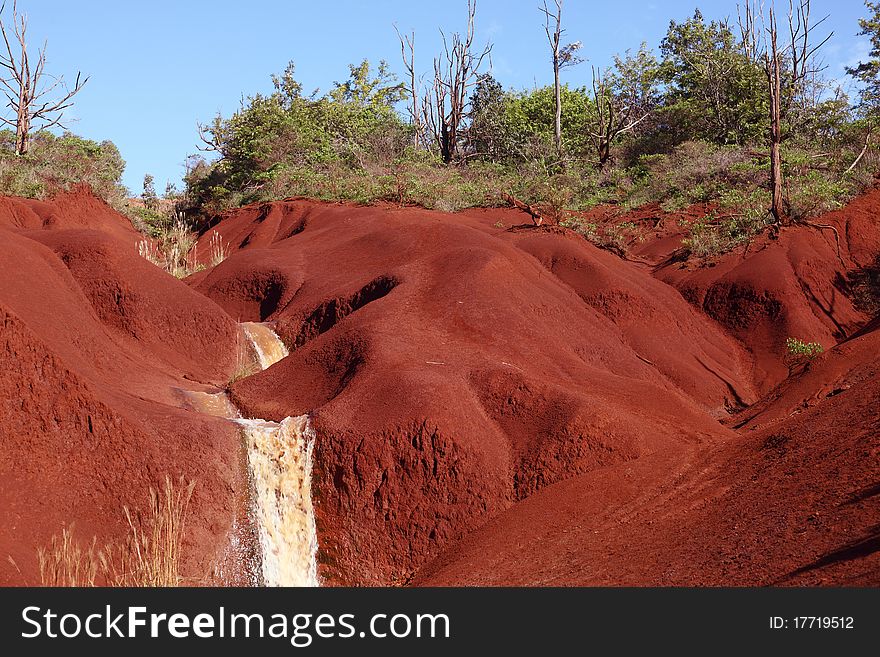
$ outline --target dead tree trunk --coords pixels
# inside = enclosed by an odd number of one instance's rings
[[[828,42],[833,32],[813,46],[814,30],[826,21],[828,15],[814,23],[811,18],[811,0],[788,0],[788,41],[780,51],[778,47],[777,15],[772,3],[769,9],[769,20],[765,22],[763,4],[753,0],[746,0],[743,8],[737,7],[743,53],[754,65],[762,67],[766,76],[769,105],[770,186],[771,198],[770,212],[777,223],[788,224],[792,220],[788,217],[785,205],[781,151],[784,123],[790,129],[798,124],[797,109],[802,110],[817,102],[818,94],[810,93],[810,82],[822,69],[816,53]],[[760,18],[761,29],[756,25]]]
[[[3,93],[8,101],[7,105],[15,114],[15,119],[0,117],[0,122],[16,129],[16,155],[23,156],[29,151],[31,131],[36,124],[40,130],[55,126],[64,127],[61,122],[65,110],[73,104],[72,99],[87,82],[88,78],[82,79],[78,72],[73,90],[65,86],[61,77],[55,78],[47,85],[41,85],[45,71],[46,57],[46,44],[39,50],[36,64],[32,69],[26,44],[27,18],[17,12],[17,3],[13,1],[12,20],[12,34],[16,43],[14,49],[4,23],[0,17],[0,28],[6,52],[0,54],[0,67],[8,72],[7,77],[0,78]],[[0,16],[5,8],[5,2],[0,8]]]
[[[777,33],[775,13],[771,6],[769,13],[769,28],[770,44],[765,56],[765,72],[768,79],[770,123],[770,165],[771,213],[775,221],[779,223],[786,221],[786,215],[783,205],[783,186],[780,147],[782,142],[781,119],[781,63],[777,45]]]
[[[454,33],[449,40],[442,32],[445,56],[434,59],[434,84],[425,94],[422,109],[423,122],[439,151],[444,163],[449,164],[459,159],[459,134],[462,129],[468,113],[468,92],[477,82],[480,68],[485,58],[490,56],[492,44],[487,44],[478,55],[472,50],[475,33],[476,0],[469,0],[467,29],[464,35]]]
[[[441,138],[440,145],[442,161],[447,164],[451,163],[454,158],[456,150],[454,146],[457,140],[457,133],[454,127],[449,124],[444,123],[441,127]]]
[[[554,77],[555,99],[555,115],[554,138],[557,157],[561,163],[563,157],[562,146],[561,120],[562,108],[560,83],[558,61],[558,55],[554,52]]]
[[[16,109],[16,154],[20,156],[26,154],[29,148],[29,136],[31,127],[30,114],[28,110],[30,93],[29,86],[30,82],[26,77],[21,85],[20,83],[19,88],[18,101]]]
[[[604,168],[610,158],[610,145],[607,139],[604,136],[600,138],[598,146],[598,164],[600,169]]]
[[[599,169],[603,168],[610,159],[612,144],[617,137],[633,130],[651,113],[620,97],[605,78],[594,67],[592,81],[595,116],[588,132],[596,151]]]
[[[415,70],[414,49],[415,33],[413,32],[406,36],[401,35],[396,26],[395,27],[401,46],[401,54],[403,62],[409,78],[409,93],[411,98],[411,102],[408,108],[408,112],[410,115],[414,133],[413,138],[413,146],[418,149],[421,139],[421,115],[419,111],[419,90]]]
[[[855,159],[852,163],[846,170],[843,175],[850,173],[858,164],[864,156],[870,146],[870,142],[872,134],[873,126],[869,126],[865,138],[863,147]]]
[[[555,123],[554,128],[554,141],[557,157],[561,162],[562,156],[561,111],[560,58],[560,52],[562,5],[562,0],[555,0],[556,12],[552,13],[545,2],[542,10],[545,15],[545,31],[551,50],[551,58],[554,74]],[[551,26],[555,22],[555,28],[551,30]]]
[[[550,10],[545,0],[543,4],[543,8],[539,8],[545,17],[544,29],[550,46],[552,63],[554,74],[554,97],[555,107],[554,142],[557,159],[560,164],[564,164],[564,152],[562,140],[562,103],[560,73],[561,69],[578,64],[581,60],[577,53],[581,46],[580,41],[565,45],[560,45],[563,32],[562,25],[562,16],[563,0],[554,0],[555,13]]]

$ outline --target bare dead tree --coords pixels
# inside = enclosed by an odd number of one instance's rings
[[[13,1],[12,11],[12,41],[2,19],[6,3],[0,4],[0,28],[5,46],[5,53],[0,52],[0,65],[8,74],[0,79],[2,90],[8,101],[6,106],[14,113],[14,118],[0,117],[0,122],[16,129],[16,154],[20,156],[28,152],[32,130],[36,127],[38,132],[54,126],[65,127],[62,122],[65,110],[72,106],[72,99],[83,87],[89,79],[78,72],[73,89],[67,88],[61,76],[55,77],[45,73],[46,57],[46,41],[38,51],[36,63],[32,66],[26,42],[27,30],[27,16],[17,12],[17,2]]]
[[[763,11],[763,2],[760,7],[756,5],[756,0],[746,0],[744,5],[737,5],[737,15],[741,38],[740,44],[744,54],[749,61],[753,62],[758,62],[761,56],[760,52],[763,42],[763,37],[756,26],[755,13]]]
[[[777,41],[778,32],[774,7],[769,8],[769,47],[764,51],[765,68],[768,84],[770,120],[770,165],[771,213],[777,222],[783,221],[786,214],[784,210],[781,159],[780,149],[782,138],[781,122],[782,110],[781,93],[782,61],[778,50]]]
[[[783,124],[792,114],[795,108],[806,109],[808,105],[816,102],[817,94],[809,92],[809,88],[824,68],[816,55],[832,36],[833,31],[815,44],[813,38],[815,29],[825,22],[827,15],[815,23],[811,22],[811,0],[788,0],[788,42],[781,45],[776,11],[772,2],[765,22],[763,4],[758,5],[755,0],[747,0],[743,8],[738,7],[739,26],[744,54],[754,63],[762,67],[767,80],[769,117],[771,213],[777,223],[786,224],[790,222],[785,209],[781,152],[781,145],[784,139]],[[757,20],[761,21],[762,29],[757,28]]]
[[[424,93],[422,105],[422,121],[439,150],[444,163],[451,163],[459,158],[459,138],[467,114],[469,90],[476,84],[482,64],[490,56],[492,45],[487,43],[481,51],[475,52],[473,48],[475,28],[476,0],[468,0],[468,22],[464,36],[456,32],[448,39],[441,29],[444,51],[443,56],[435,58],[433,63],[434,73],[432,86]]]
[[[544,0],[543,6],[538,9],[544,14],[545,22],[544,27],[551,51],[551,57],[554,73],[555,115],[554,140],[558,161],[563,161],[563,152],[561,122],[562,109],[560,75],[560,70],[566,67],[573,66],[583,61],[576,52],[581,48],[582,43],[578,41],[565,45],[561,45],[561,39],[564,32],[562,28],[562,18],[563,0],[554,0],[555,12],[550,10],[546,1]]]
[[[817,52],[834,36],[832,31],[813,46],[812,39],[814,30],[823,24],[830,16],[826,15],[815,23],[811,23],[811,0],[789,0],[788,24],[789,28],[789,45],[791,68],[792,90],[784,110],[789,111],[792,105],[803,104],[816,104],[816,94],[808,94],[809,85],[825,67],[817,57]]]
[[[409,87],[408,91],[411,101],[407,109],[410,116],[414,132],[413,140],[413,144],[417,149],[420,144],[421,134],[421,113],[419,109],[420,98],[417,78],[415,70],[414,45],[415,41],[415,32],[413,31],[408,35],[402,35],[395,24],[394,28],[400,42],[402,60],[409,79]]]
[[[617,93],[610,81],[593,67],[592,72],[592,84],[595,113],[589,134],[596,151],[600,168],[606,164],[610,157],[610,148],[615,139],[621,135],[632,131],[650,115],[650,108],[641,106],[636,99],[625,94]]]

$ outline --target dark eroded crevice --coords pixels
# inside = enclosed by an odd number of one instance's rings
[[[310,313],[302,322],[293,341],[294,347],[298,348],[318,336],[328,331],[350,314],[385,296],[398,285],[399,281],[392,276],[380,276],[369,283],[354,294],[346,297],[338,297],[325,301]]]

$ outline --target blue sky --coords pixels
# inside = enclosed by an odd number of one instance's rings
[[[186,155],[197,151],[196,122],[208,120],[219,111],[227,116],[237,109],[242,96],[271,89],[270,75],[283,69],[289,60],[296,61],[298,76],[308,90],[345,80],[348,63],[385,59],[401,73],[399,46],[393,27],[416,31],[417,68],[427,70],[439,44],[438,27],[450,32],[462,27],[467,0],[288,0],[189,0],[138,2],[124,0],[19,0],[19,10],[28,13],[30,42],[34,45],[48,38],[49,71],[73,79],[78,69],[92,77],[70,114],[72,131],[91,139],[115,141],[127,163],[124,183],[139,194],[145,172],[154,174],[159,192],[168,180],[179,183]],[[656,49],[671,19],[683,20],[698,6],[707,17],[735,16],[736,0],[610,1],[566,0],[564,19],[568,41],[582,40],[586,63],[564,72],[564,80],[575,85],[588,83],[591,65],[606,66],[614,53],[637,47],[643,40]],[[547,84],[552,78],[537,0],[478,0],[477,31],[478,41],[493,40],[493,74],[505,86],[521,88]],[[836,33],[823,52],[829,75],[844,80],[843,67],[865,57],[869,48],[866,37],[857,37],[857,19],[867,12],[860,0],[813,0],[813,16],[831,15],[826,25]]]

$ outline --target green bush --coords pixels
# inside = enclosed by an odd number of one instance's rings
[[[786,338],[786,344],[788,355],[798,360],[811,360],[824,351],[821,344],[814,342],[806,342],[797,338],[791,337]]]
[[[68,132],[59,137],[49,132],[39,132],[33,136],[29,152],[23,156],[17,156],[14,149],[15,132],[3,129],[0,133],[0,194],[42,199],[69,189],[75,184],[88,183],[96,194],[118,210],[125,210],[127,191],[120,182],[125,163],[115,145],[111,141],[97,142],[81,138]]]
[[[745,148],[734,146],[718,146],[707,142],[698,141],[682,143],[667,154],[658,154],[640,157],[633,168],[634,184],[627,203],[634,206],[657,202],[666,211],[677,211],[692,204],[716,201],[730,189],[753,188],[763,183],[765,175],[754,163],[752,157]]]

